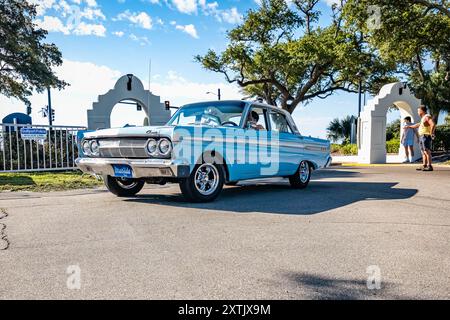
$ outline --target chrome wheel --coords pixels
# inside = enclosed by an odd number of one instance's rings
[[[299,175],[300,173],[300,180],[302,183],[306,183],[308,181],[310,174],[310,168],[308,163],[306,162],[302,162],[300,166]]]
[[[219,173],[217,169],[214,165],[210,164],[202,164],[197,170],[195,174],[195,186],[197,190],[201,195],[208,196],[214,193],[219,185]]]
[[[137,186],[138,183],[139,182],[128,179],[122,178],[117,178],[117,184],[122,188],[127,190],[132,189]]]

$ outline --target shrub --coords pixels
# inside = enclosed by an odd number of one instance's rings
[[[358,153],[358,148],[356,144],[345,144],[347,145],[343,145],[341,150],[344,155],[357,155]]]
[[[437,126],[435,134],[436,134],[436,137],[433,143],[433,150],[436,151],[449,151],[450,149],[450,125],[439,125],[441,126]]]
[[[399,153],[400,144],[400,140],[398,139],[392,139],[388,141],[387,140],[386,146],[386,150],[388,154],[392,154]]]
[[[340,153],[342,148],[343,147],[339,144],[331,144],[331,153]]]
[[[386,140],[389,141],[395,139],[400,139],[400,134],[401,120],[399,119],[387,125],[386,130]]]

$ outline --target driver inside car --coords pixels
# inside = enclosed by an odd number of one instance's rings
[[[264,126],[263,126],[257,122],[259,122],[259,116],[257,112],[253,111],[249,113],[249,114],[246,127],[249,129],[258,130],[256,131],[265,130]]]

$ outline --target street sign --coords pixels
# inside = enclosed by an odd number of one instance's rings
[[[46,140],[47,138],[47,130],[42,128],[21,128],[20,133],[21,131],[21,138],[24,140]]]

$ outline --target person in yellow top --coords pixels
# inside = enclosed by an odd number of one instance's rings
[[[423,167],[416,169],[419,171],[433,171],[431,150],[432,146],[432,141],[435,137],[435,132],[436,126],[435,122],[432,117],[428,112],[427,107],[421,105],[418,110],[418,113],[421,118],[420,123],[406,127],[408,128],[419,129],[419,139],[423,160]]]

